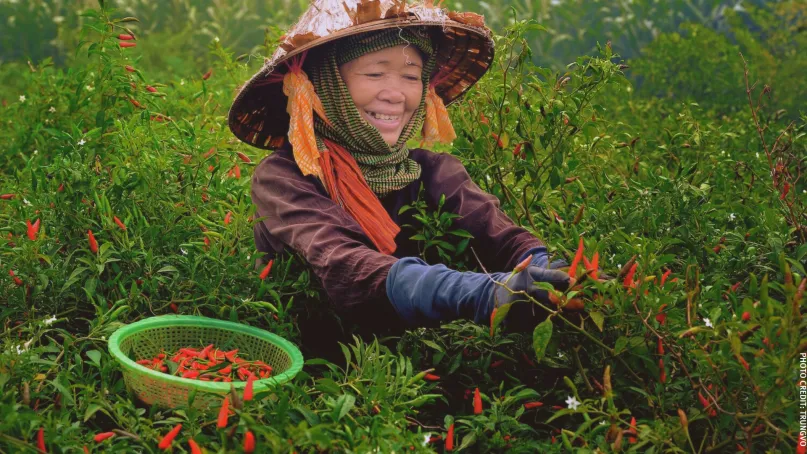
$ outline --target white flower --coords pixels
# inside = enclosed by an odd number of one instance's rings
[[[24,204],[30,206],[31,204],[28,200],[24,198],[23,201]]]
[[[217,35],[214,39],[214,41],[218,43],[220,40],[218,36]]]
[[[183,79],[181,79],[180,84],[180,85],[184,85],[185,84],[185,80]]]
[[[756,152],[756,157],[759,158],[760,158],[759,152]]]
[[[88,85],[85,87],[88,91],[92,91],[95,89],[92,86]]]
[[[565,401],[569,408],[573,410],[575,410],[582,404],[573,396],[567,396],[569,397]]]
[[[36,148],[33,152],[34,155],[38,154],[38,150]]]
[[[20,102],[23,103],[27,100],[26,99],[25,95],[21,95],[19,98]]]
[[[605,420],[601,420],[599,424],[600,425],[605,425],[606,423],[606,421]]]
[[[564,356],[563,352],[558,352],[558,358],[563,358]]]
[[[736,217],[734,213],[730,213],[728,217],[730,221],[734,221]]]
[[[78,143],[79,146],[83,146],[86,143],[84,139],[81,139]]]
[[[712,328],[713,327],[712,323],[709,318],[705,318],[703,319],[705,326]]]
[[[57,112],[56,111],[55,107],[51,106],[49,109],[49,112],[53,113]]]
[[[57,24],[58,24],[64,21],[66,19],[62,16],[57,16],[53,17],[53,22]]]
[[[721,153],[721,155],[725,155],[725,150],[722,150]]]
[[[21,345],[17,345],[16,347],[16,351],[17,355],[20,355],[26,351],[27,351],[27,349],[22,347]]]
[[[180,252],[184,255],[187,255],[187,251],[183,248],[180,248]]]
[[[734,5],[733,9],[738,12],[742,12],[746,11],[744,7],[742,6],[742,2],[738,2],[738,3]]]
[[[51,317],[43,321],[43,323],[47,326],[51,325],[51,324],[57,320],[58,319],[54,316],[51,316]]]
[[[426,433],[424,436],[424,439],[423,446],[425,446],[428,444],[431,437],[431,435],[430,433]]]
[[[100,337],[102,338],[100,339],[105,341],[106,339],[107,338],[103,335]]]

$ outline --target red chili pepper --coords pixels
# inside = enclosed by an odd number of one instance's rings
[[[132,98],[129,98],[130,103],[135,106],[135,107],[140,108],[142,107],[140,103],[136,100]]]
[[[247,431],[245,434],[243,444],[243,449],[246,454],[250,454],[254,452],[256,443],[255,442],[255,437],[251,431]]]
[[[108,439],[117,435],[113,432],[104,432],[96,435],[95,434],[94,440],[96,443],[100,443],[107,439]]]
[[[225,225],[229,225],[231,222],[232,217],[232,213],[231,211],[227,211],[229,212],[225,215],[224,222]]]
[[[658,349],[658,354],[663,356],[665,353],[663,343],[661,337],[659,337],[658,340],[658,344],[657,351]]]
[[[474,410],[474,414],[478,415],[483,413],[481,396],[479,390],[478,386],[474,392],[473,404]]]
[[[246,383],[243,395],[243,400],[248,401],[252,400],[253,396],[253,384],[255,380],[254,374],[250,373]]]
[[[518,143],[515,147],[513,153],[513,157],[516,158],[520,157],[522,145],[522,143]]]
[[[453,449],[454,433],[454,425],[453,423],[449,426],[447,435],[445,441],[445,450],[448,451],[452,451]]]
[[[24,285],[23,284],[23,281],[18,277],[17,277],[13,271],[14,270],[9,270],[9,275],[13,278],[15,285],[20,286]]]
[[[122,230],[126,231],[127,229],[125,225],[117,216],[113,216],[113,220]]]
[[[259,276],[261,280],[265,280],[270,273],[273,263],[273,259],[267,263],[267,264],[261,272]]]
[[[436,381],[440,380],[440,377],[437,375],[429,373],[428,373],[424,375],[424,380],[431,381]]]
[[[213,70],[211,69],[205,73],[202,77],[203,80],[208,80],[211,76],[213,72]]]
[[[0,195],[0,200],[9,200],[15,197],[15,194],[11,193],[7,193],[9,194],[4,194]]]
[[[591,277],[594,279],[598,279],[598,268],[599,254],[597,250],[594,254],[590,263],[587,264],[586,269],[587,273],[591,273]]]
[[[234,168],[235,176],[238,180],[239,179],[241,178],[241,174],[240,167],[236,164]]]
[[[118,39],[124,41],[133,40],[135,39],[134,36],[133,36],[129,34],[119,34],[118,37]]]
[[[659,359],[660,379],[661,384],[662,383],[666,383],[666,371],[664,366],[664,362],[663,358]]]
[[[137,44],[133,42],[120,42],[119,45],[122,48],[127,48],[136,47]]]
[[[203,156],[204,161],[205,160],[207,159],[215,153],[216,149],[215,147],[211,147]]]
[[[218,428],[223,428],[227,426],[229,409],[229,396],[225,396],[222,405],[218,414],[217,425]]]
[[[137,70],[131,66],[130,65],[126,65],[125,68],[126,71],[130,72],[134,72]]]
[[[789,182],[785,182],[784,185],[784,186],[779,198],[780,200],[784,200],[789,192],[790,188],[790,186]]]
[[[479,121],[484,124],[489,125],[489,121],[482,112],[481,114],[480,112],[480,117]]]
[[[497,368],[504,364],[504,360],[503,359],[501,360],[497,360],[490,364],[490,368]]]
[[[663,274],[661,279],[660,286],[664,287],[664,284],[671,273],[671,270],[667,269]]]
[[[522,352],[522,356],[523,358],[530,366],[535,367],[535,363],[525,354],[527,353]]]
[[[188,440],[188,446],[189,444],[191,454],[202,454],[202,452],[198,444],[192,439],[192,438]]]
[[[47,452],[44,435],[44,428],[40,427],[37,433],[37,447],[40,451],[45,452]]]
[[[637,268],[637,263],[634,262],[628,272],[623,281],[623,286],[626,288],[630,288],[635,287],[635,283],[633,279]]]
[[[553,408],[551,409],[556,410],[562,410],[564,407],[563,406],[555,405],[551,407]]]
[[[742,283],[740,282],[736,282],[731,288],[731,292],[736,292],[740,287]]]
[[[527,267],[531,262],[533,255],[534,254],[530,254],[530,255],[520,262],[514,269],[513,273],[518,273],[522,271],[527,268]]]
[[[568,274],[572,277],[576,277],[576,270],[578,265],[583,257],[584,249],[584,245],[582,235],[579,240],[579,245],[572,263],[569,268]]]
[[[543,402],[537,401],[531,401],[533,402],[528,402],[524,403],[524,408],[528,410],[531,409],[540,407],[544,405]]]
[[[166,450],[169,449],[174,439],[178,434],[182,427],[182,423],[178,424],[162,438],[157,447],[162,450]]]
[[[92,232],[92,230],[88,230],[88,238],[90,250],[95,254],[99,253],[98,252],[98,244]]]
[[[504,148],[504,147],[503,143],[498,134],[491,132],[491,135],[496,139],[498,148]]]
[[[87,446],[85,445],[83,445],[83,452],[86,454],[90,454],[90,452]]]
[[[149,85],[147,85],[146,88],[146,90],[152,93],[156,93],[157,91],[157,89]]]
[[[739,361],[744,368],[748,371],[750,371],[750,366],[746,360],[741,356],[738,356]]]
[[[31,241],[35,241],[40,227],[40,219],[37,219],[32,225],[29,219],[26,221],[27,225],[27,236]]]
[[[633,416],[630,423],[630,427],[629,432],[632,435],[629,435],[628,440],[631,444],[637,443],[637,439],[636,435],[637,433],[636,424],[636,420]]]
[[[742,315],[742,320],[745,321],[749,321],[751,317],[751,315],[749,311],[744,311]]]
[[[240,160],[241,159],[243,162],[248,163],[252,163],[252,161],[247,155],[240,151],[236,153]]]

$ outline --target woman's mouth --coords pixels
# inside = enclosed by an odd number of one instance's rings
[[[391,115],[383,114],[365,110],[366,117],[370,123],[380,130],[385,130],[389,131],[394,130],[398,127],[401,121],[402,115]]]

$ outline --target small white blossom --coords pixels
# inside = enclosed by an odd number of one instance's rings
[[[183,248],[180,248],[180,252],[184,255],[187,255],[187,251]]]
[[[32,205],[31,204],[27,199],[23,198],[23,203],[28,206]]]
[[[84,139],[81,139],[78,143],[79,146],[83,146],[86,143]]]
[[[21,95],[19,98],[20,102],[23,103],[27,100],[26,99],[25,95]]]
[[[49,109],[49,112],[53,113],[57,112],[56,111],[55,107],[51,106]]]
[[[573,396],[568,396],[568,397],[565,402],[568,406],[569,409],[576,410],[581,404],[581,402],[577,401],[577,399]]]
[[[725,155],[725,150],[722,150],[721,153],[721,155]]]
[[[34,155],[38,154],[38,150],[36,148],[33,152]]]
[[[600,425],[606,425],[606,421],[605,420],[601,420],[599,424]]]
[[[217,44],[220,40],[218,36],[217,35],[214,39],[214,40]]]
[[[101,340],[105,341],[106,339],[106,338],[103,334],[101,337]]]
[[[728,217],[730,221],[734,221],[736,217],[734,213],[730,213]]]
[[[425,446],[428,444],[431,437],[431,435],[430,433],[426,433],[424,436],[423,446]]]
[[[57,24],[61,23],[66,19],[62,16],[56,16],[54,17],[53,18],[53,22]]]
[[[27,351],[27,349],[20,345],[17,345],[16,347],[16,351],[17,355],[20,355],[26,351]]]
[[[760,156],[759,152],[756,152],[756,157],[759,158],[760,158]]]
[[[564,356],[563,352],[558,352],[558,358],[563,358]]]
[[[51,324],[57,320],[58,319],[54,316],[52,316],[49,318],[44,320],[43,323],[47,326],[51,325]]]
[[[94,89],[95,88],[89,85],[88,84],[85,88],[89,91],[93,91]]]
[[[712,322],[708,318],[704,318],[703,320],[706,327],[713,328]]]
[[[183,79],[181,79],[180,84],[180,85],[184,85],[185,84],[185,80]]]

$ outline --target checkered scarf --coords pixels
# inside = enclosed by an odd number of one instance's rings
[[[425,116],[425,107],[430,75],[435,64],[436,57],[429,35],[425,30],[410,27],[401,29],[389,29],[342,38],[329,48],[321,61],[308,70],[311,81],[314,86],[330,124],[326,124],[319,116],[314,116],[314,128],[317,138],[317,146],[320,150],[325,149],[324,138],[341,145],[352,155],[371,190],[379,196],[401,189],[420,177],[421,171],[420,165],[410,158],[406,142],[422,129]],[[422,72],[423,92],[420,105],[403,130],[396,144],[389,146],[378,130],[367,122],[356,107],[339,72],[340,65],[366,54],[398,45],[414,45],[427,56]]]

